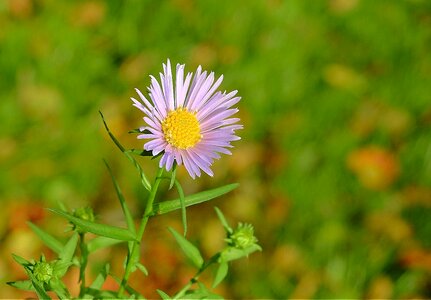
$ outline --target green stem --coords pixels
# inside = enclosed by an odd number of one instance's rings
[[[85,295],[86,289],[85,284],[86,286],[85,270],[87,265],[88,259],[88,249],[84,239],[85,237],[85,233],[79,233],[80,239],[80,245],[79,243],[81,253],[80,272],[80,281],[81,281],[79,297],[81,298]]]
[[[190,289],[193,284],[197,282],[199,277],[209,266],[218,261],[219,256],[220,258],[220,253],[218,253],[213,256],[206,262],[205,262],[195,275],[189,281],[178,293],[174,295],[173,299],[177,299],[181,297]]]
[[[162,181],[163,168],[160,168],[156,176],[154,183],[151,188],[149,197],[148,197],[145,210],[137,234],[137,240],[133,242],[131,253],[129,255],[126,266],[125,271],[118,293],[118,297],[122,297],[124,293],[126,285],[131,273],[134,266],[139,260],[140,250],[140,246],[147,223],[152,211],[155,198],[161,179]]]

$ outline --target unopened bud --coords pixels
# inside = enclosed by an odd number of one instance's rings
[[[91,207],[84,207],[74,210],[74,211],[73,215],[78,218],[83,219],[81,220],[93,221],[95,220],[94,213]]]
[[[253,245],[257,243],[257,239],[254,235],[254,229],[252,225],[247,223],[243,224],[244,223],[239,223],[238,227],[234,230],[232,234],[230,234],[227,240],[227,241],[232,247],[240,249],[244,249]]]
[[[53,269],[51,265],[49,263],[45,262],[41,261],[43,262],[37,262],[34,266],[33,273],[36,279],[41,282],[45,282],[46,283],[50,281],[53,275]]]

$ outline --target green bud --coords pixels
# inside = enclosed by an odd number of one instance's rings
[[[226,240],[229,244],[231,246],[238,249],[244,249],[249,247],[257,243],[257,239],[254,235],[254,229],[252,225],[247,223],[243,224],[244,223],[239,223],[238,227],[230,234]]]
[[[93,222],[95,219],[94,213],[92,208],[90,207],[80,207],[82,208],[78,208],[73,211],[73,215],[78,218],[84,220]],[[71,222],[73,230],[75,230],[79,233],[86,233],[81,230],[82,229],[77,228],[77,226]]]
[[[53,270],[52,266],[49,263],[42,261],[41,262],[37,262],[34,266],[33,273],[35,277],[38,281],[46,283],[50,281],[53,275]]]
[[[74,216],[83,220],[92,221],[94,221],[95,220],[94,213],[91,207],[84,207],[76,209],[75,209],[73,213]]]

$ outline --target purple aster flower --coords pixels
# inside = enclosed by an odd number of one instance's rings
[[[148,89],[151,102],[136,88],[141,101],[131,98],[135,106],[145,113],[144,120],[148,126],[141,127],[138,139],[148,139],[144,146],[144,150],[151,151],[154,156],[162,153],[159,165],[169,171],[173,167],[174,161],[179,165],[183,164],[192,178],[199,177],[202,171],[213,177],[211,166],[214,160],[220,158],[220,153],[231,154],[228,148],[232,147],[231,142],[241,139],[235,135],[235,130],[244,128],[236,123],[240,120],[231,116],[238,112],[238,108],[232,108],[241,98],[236,96],[236,90],[229,93],[216,91],[223,79],[222,75],[215,81],[214,73],[202,72],[201,65],[197,69],[195,75],[188,73],[184,79],[184,65],[177,64],[175,78],[173,78],[170,61],[168,59],[167,64],[163,64],[163,73],[160,73],[160,84],[155,77],[151,76],[151,85]]]

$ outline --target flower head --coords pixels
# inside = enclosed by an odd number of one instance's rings
[[[234,134],[236,129],[241,129],[242,125],[236,124],[240,119],[231,117],[239,110],[231,107],[239,102],[240,97],[236,97],[236,90],[229,93],[216,91],[223,79],[222,75],[216,80],[213,72],[208,74],[199,66],[194,74],[189,72],[184,79],[184,65],[177,64],[175,78],[173,78],[170,60],[163,64],[163,73],[160,73],[160,84],[155,77],[151,76],[151,85],[148,89],[150,101],[136,88],[141,101],[131,98],[135,106],[145,113],[144,121],[148,125],[140,128],[139,139],[148,139],[144,146],[144,150],[151,151],[154,156],[162,154],[159,165],[169,171],[175,162],[179,165],[183,164],[192,178],[201,175],[201,170],[213,177],[213,173],[210,167],[215,159],[221,158],[219,153],[232,154],[227,148],[233,147],[230,142],[241,139]]]

